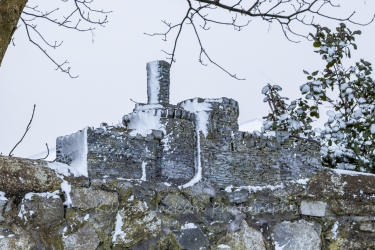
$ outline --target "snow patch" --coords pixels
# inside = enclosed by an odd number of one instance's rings
[[[336,221],[333,226],[331,230],[332,235],[332,239],[336,239],[337,238],[338,230],[337,232],[339,224],[339,223],[340,222]]]
[[[84,218],[85,221],[88,221],[90,217],[90,214],[86,214]]]
[[[186,224],[181,226],[181,230],[188,229],[193,229],[198,227],[193,223],[186,223]]]
[[[74,174],[82,175],[88,177],[87,164],[87,156],[88,152],[87,143],[87,131],[88,127],[84,128],[84,129],[77,132],[73,134],[58,138],[60,146],[60,151],[73,161],[69,164],[71,168],[75,169],[76,173]]]
[[[8,201],[9,199],[5,197],[5,192],[0,191],[0,200]]]
[[[245,189],[246,191],[246,188],[249,192],[250,193],[254,191],[259,191],[265,189],[271,189],[269,190],[273,191],[277,189],[283,188],[285,187],[283,183],[276,185],[254,186],[244,186],[234,187],[236,188],[235,192],[240,191]]]
[[[122,211],[124,211],[124,209],[123,209],[117,213],[116,218],[115,227],[115,231],[113,235],[112,242],[116,244],[117,240],[117,236],[124,241],[125,241],[126,237],[126,233],[122,231],[123,222],[122,219],[123,219],[120,213]]]
[[[129,134],[133,136],[135,136],[138,134],[145,136],[152,133],[152,130],[162,130],[165,134],[166,132],[163,124],[160,123],[161,114],[161,110],[159,109],[147,109],[149,110],[137,111],[136,111],[126,116],[129,121],[128,125],[127,123],[127,128],[133,130]]]
[[[146,163],[144,162],[142,162],[142,176],[140,180],[142,181],[146,181]]]
[[[40,193],[35,193],[31,192],[26,194],[24,198],[24,199],[28,200],[32,200],[32,198],[35,194],[35,196],[39,196],[45,198],[52,198],[57,199],[61,197],[57,194],[59,194],[59,190],[57,190],[52,193],[48,192]]]
[[[217,248],[222,249],[231,249],[231,247],[227,245],[221,244],[222,245],[218,245]]]
[[[358,172],[354,171],[339,169],[330,169],[333,171],[339,174],[344,174],[353,176],[364,175],[371,176],[375,176],[375,174],[367,173]]]
[[[233,185],[231,185],[227,187],[223,190],[226,192],[231,193],[233,188]]]

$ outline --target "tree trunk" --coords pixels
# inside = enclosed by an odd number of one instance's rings
[[[1,66],[3,58],[13,35],[17,27],[17,24],[21,14],[28,0],[0,0],[0,66]]]

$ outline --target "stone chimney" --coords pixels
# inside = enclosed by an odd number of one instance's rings
[[[169,99],[170,77],[170,64],[165,61],[155,61],[147,63],[147,84],[148,104],[169,104]]]

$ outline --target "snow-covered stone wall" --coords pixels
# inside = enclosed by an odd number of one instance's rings
[[[104,122],[100,128],[86,128],[74,134],[57,138],[56,162],[0,156],[0,249],[96,249],[235,249],[375,249],[375,175],[321,168],[318,142],[310,139],[291,137],[285,132],[277,132],[275,137],[238,131],[239,104],[235,100],[227,98],[208,99],[196,98],[184,101],[176,105],[169,104],[169,66],[167,62],[158,61],[148,64],[148,104],[137,103],[133,113],[123,116],[123,125],[109,126]]]
[[[346,171],[333,170],[324,168],[309,178],[293,180],[284,180],[277,185],[272,185],[217,188],[213,183],[206,179],[186,188],[173,184],[145,178],[126,180],[122,178],[108,177],[89,178],[84,176],[74,176],[74,170],[67,165],[42,161],[0,156],[0,191],[0,218],[0,249],[83,249],[87,250],[104,249],[231,249],[235,250],[256,249],[375,249],[375,175]]]

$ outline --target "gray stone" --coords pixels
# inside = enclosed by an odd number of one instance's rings
[[[62,180],[56,175],[55,171],[47,167],[47,162],[40,160],[33,160],[14,157],[0,156],[0,191],[2,191],[9,195],[14,194],[23,194],[31,192],[52,192],[59,189],[62,182]]]
[[[243,203],[247,201],[248,201],[249,192],[246,190],[239,190],[241,191],[237,191],[229,193],[230,201],[231,203],[235,203],[238,204]]]
[[[152,130],[152,134],[154,135],[155,139],[161,140],[162,138],[163,140],[163,135],[164,137],[163,132],[164,131],[158,130]]]
[[[76,207],[83,210],[102,207],[102,206],[117,207],[118,203],[118,194],[115,192],[109,192],[101,190],[95,190],[87,188],[79,187],[75,187],[77,188],[72,188],[70,195],[71,195],[72,203],[72,207]]]
[[[35,244],[35,243],[30,235],[24,230],[20,227],[13,224],[10,228],[2,226],[0,228],[0,249],[9,250],[19,250],[32,249]]]
[[[63,223],[64,217],[64,206],[62,201],[58,195],[54,195],[49,193],[32,193],[28,193],[19,206],[19,212],[18,216],[21,217],[25,224],[30,224],[34,227],[38,227],[46,229]]]
[[[265,250],[266,247],[262,233],[258,231],[253,228],[249,227],[245,220],[243,220],[241,225],[242,229],[235,232],[229,233],[218,241],[214,249],[218,249],[221,245],[224,248],[236,250]]]
[[[171,212],[176,211],[176,212],[181,211],[185,209],[189,209],[191,206],[191,202],[187,199],[184,197],[180,195],[169,194],[162,200],[162,204],[166,206],[168,208],[165,211]]]
[[[156,237],[161,233],[161,221],[156,212],[149,210],[147,206],[144,202],[135,200],[134,202],[123,208],[118,211],[116,218],[115,226],[115,230],[113,233],[113,244],[121,249],[128,247],[134,246],[141,242],[147,241]]]
[[[368,232],[375,233],[375,222],[364,222],[366,223],[361,223],[360,226],[360,230]]]
[[[5,219],[3,216],[3,210],[5,206],[8,201],[4,199],[5,200],[0,200],[0,222],[4,221]]]
[[[304,220],[293,222],[285,221],[275,225],[272,229],[272,236],[274,243],[276,249],[281,248],[285,250],[298,250],[302,249],[307,250],[311,250],[320,249],[321,245],[321,241],[320,237],[321,231],[321,226],[315,222],[308,222]]]
[[[327,203],[320,201],[302,201],[301,204],[301,214],[306,215],[322,217],[325,216],[326,209]]]
[[[75,233],[68,235],[65,237],[63,237],[63,241],[64,249],[69,250],[95,250],[98,246],[100,242],[98,237],[95,231],[90,225],[89,223],[80,229]]]
[[[180,233],[176,234],[176,237],[178,241],[182,248],[183,249],[192,250],[196,250],[205,249],[209,244],[207,237],[200,228],[200,227],[196,226],[196,228],[192,228],[182,229]]]

